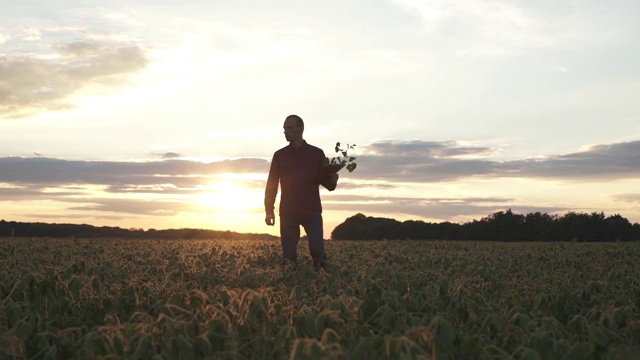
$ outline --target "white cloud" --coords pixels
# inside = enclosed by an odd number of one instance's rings
[[[34,28],[26,28],[22,30],[21,39],[25,41],[37,41],[41,40],[42,33],[40,29]]]
[[[125,24],[131,26],[140,26],[144,24],[138,19],[134,15],[136,14],[121,12],[109,12],[104,15],[104,19],[105,19],[114,23]]]
[[[403,8],[419,17],[423,22],[427,34],[445,36],[452,40],[449,44],[460,57],[499,57],[517,55],[528,49],[554,47],[582,47],[616,41],[630,32],[621,20],[624,15],[619,9],[605,5],[589,5],[573,3],[554,3],[549,6],[536,3],[516,3],[511,1],[463,0],[435,1],[427,0],[394,0]]]
[[[119,86],[131,74],[142,70],[147,64],[146,54],[142,48],[135,46],[78,41],[78,42],[55,44],[53,48],[58,52],[58,59],[48,60],[18,56],[0,58],[0,76],[3,80],[0,84],[0,117],[17,118],[39,112],[70,108],[69,97],[84,88],[93,85],[100,85],[108,87]]]
[[[564,66],[557,66],[555,67],[551,67],[550,70],[556,73],[565,73],[569,70]]]

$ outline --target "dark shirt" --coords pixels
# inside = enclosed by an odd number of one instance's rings
[[[265,211],[273,214],[275,201],[278,190],[278,184],[280,184],[281,194],[279,211],[281,216],[294,220],[300,220],[308,216],[315,211],[322,212],[319,190],[319,184],[331,191],[335,189],[336,184],[330,182],[327,176],[320,176],[326,161],[325,155],[322,150],[303,141],[299,149],[289,145],[275,152],[271,164],[265,191]]]

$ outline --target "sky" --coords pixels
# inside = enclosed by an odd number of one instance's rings
[[[476,0],[178,1],[0,0],[0,219],[14,221],[87,224],[141,229],[198,228],[278,235],[278,228],[264,225],[264,188],[272,154],[287,145],[282,128],[286,115],[297,114],[305,120],[304,138],[332,158],[336,142],[355,144],[356,171],[341,170],[338,188],[332,192],[321,188],[326,239],[338,224],[356,214],[397,219],[463,223],[509,209],[520,214],[539,212],[562,215],[570,211],[622,215],[633,223],[640,222],[640,29],[640,2],[624,0],[492,1]]]

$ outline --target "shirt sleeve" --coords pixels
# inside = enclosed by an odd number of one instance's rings
[[[279,169],[276,156],[274,155],[270,167],[266,186],[265,191],[265,196],[264,200],[265,212],[268,214],[273,214],[274,212],[276,195],[277,195],[280,178]]]
[[[328,190],[331,191],[335,190],[337,186],[337,183],[335,183],[331,182],[329,178],[329,173],[324,168],[328,165],[328,161],[323,151],[321,149],[321,159],[320,176],[319,174],[320,179],[319,183]]]
[[[332,191],[336,189],[337,185],[337,183],[334,183],[329,180],[328,173],[325,177],[325,178],[321,183],[321,185],[327,189],[327,190]]]

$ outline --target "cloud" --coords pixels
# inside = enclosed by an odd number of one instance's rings
[[[34,219],[37,221],[41,221],[44,219],[52,219],[53,222],[60,222],[60,215],[56,213],[37,213],[33,213],[25,214],[20,215],[29,218]],[[110,214],[94,213],[90,216],[94,219],[104,219],[106,220],[119,221],[131,218],[129,215],[123,214]],[[65,213],[64,216],[65,219],[77,219],[83,222],[87,220],[87,215],[79,213],[76,214],[72,213]]]
[[[38,200],[46,200],[80,196],[87,195],[87,192],[81,189],[63,188],[52,190],[45,186],[20,186],[4,184],[0,183],[0,198],[4,201]]]
[[[0,117],[9,118],[20,118],[37,112],[58,110],[71,107],[70,97],[88,86],[97,85],[109,88],[123,85],[129,76],[142,70],[147,66],[148,60],[145,52],[140,46],[84,41],[78,41],[67,43],[57,43],[51,48],[57,53],[49,59],[38,57],[18,56],[0,57]]]
[[[351,180],[349,181],[339,180],[339,185],[340,189],[348,190],[349,189],[354,189],[365,188],[373,190],[393,190],[398,188],[399,186],[395,184],[391,183],[382,183],[378,182],[376,183],[355,181]]]
[[[139,193],[149,194],[154,193],[166,195],[180,195],[184,194],[195,195],[206,192],[206,190],[182,190],[175,187],[164,188],[168,191],[154,190],[147,186],[145,190],[138,191],[127,189],[113,191],[113,187],[106,188],[107,195],[113,195],[117,197],[95,196],[95,189],[78,187],[63,187],[56,191],[46,186],[33,185],[20,187],[0,184],[0,200],[5,201],[52,201],[69,204],[65,209],[71,211],[107,212],[157,216],[175,215],[181,212],[210,212],[210,210],[178,199],[167,199],[149,198],[143,199],[130,196]],[[70,215],[66,212],[65,216]]]
[[[323,207],[332,210],[342,210],[365,213],[377,213],[383,209],[385,213],[400,214],[443,220],[459,217],[475,216],[492,213],[510,208],[518,213],[543,212],[552,213],[567,210],[562,207],[541,206],[518,204],[520,200],[504,197],[477,197],[443,198],[377,197],[359,196],[339,195],[324,198]]]
[[[19,200],[39,198],[39,197],[43,196],[43,192],[39,189],[28,188],[20,187],[2,187],[2,184],[0,184],[0,198],[4,201]]]
[[[423,141],[417,140],[415,141],[397,142],[385,141],[374,143],[365,148],[368,153],[388,157],[422,157],[426,156],[436,158],[452,158],[464,156],[474,156],[478,157],[490,155],[496,153],[499,149],[487,147],[465,146],[456,141]]]
[[[541,159],[511,161],[499,164],[496,170],[506,176],[529,177],[564,179],[577,181],[610,180],[626,179],[640,177],[640,140],[620,143],[592,146],[583,151],[562,155],[554,155]]]
[[[248,158],[207,163],[184,160],[172,160],[141,162],[89,161],[67,160],[39,157],[26,158],[18,157],[5,157],[0,159],[0,166],[3,170],[0,174],[0,183],[20,184],[21,185],[58,186],[70,184],[87,184],[117,186],[128,186],[173,184],[178,187],[194,187],[201,184],[213,175],[228,173],[268,173],[268,161],[261,159]]]
[[[549,70],[556,73],[565,73],[569,70],[564,66],[556,66],[554,67],[550,67]]]
[[[186,202],[157,200],[134,200],[123,198],[118,199],[104,198],[93,198],[85,200],[73,200],[74,203],[79,203],[86,202],[86,205],[68,207],[67,210],[80,211],[91,211],[124,213],[142,215],[168,216],[175,215],[181,212],[194,212],[194,205]]]
[[[452,141],[381,141],[365,146],[365,155],[357,156],[358,170],[358,175],[369,179],[417,182],[432,182],[449,181],[465,177],[491,174],[494,162],[480,159],[461,159],[456,157],[461,154],[482,156],[497,150],[483,147],[460,146],[458,142]]]
[[[161,154],[156,154],[158,155],[163,159],[174,159],[179,158],[182,156],[178,153],[174,152],[168,152]]]
[[[68,204],[65,209],[71,212],[78,211],[94,213],[122,213],[155,216],[172,216],[182,212],[203,213],[210,213],[211,209],[193,202],[193,198],[211,191],[211,183],[215,181],[215,176],[230,173],[268,173],[269,162],[265,160],[248,158],[207,163],[183,160],[171,160],[144,162],[122,162],[65,160],[40,157],[25,158],[15,157],[0,158],[0,201],[44,201]],[[257,186],[264,189],[264,181],[247,181],[248,189]]]
[[[206,163],[179,159],[139,162],[95,161],[66,160],[43,157],[0,157],[0,197],[1,201],[42,200],[55,201],[70,204],[68,210],[100,212],[116,212],[157,216],[172,215],[185,211],[198,212],[211,211],[186,200],[208,192],[218,176],[229,173],[244,174],[267,174],[270,163],[265,159],[247,158]],[[500,161],[485,157],[497,153],[499,149],[454,141],[401,141],[385,140],[363,146],[365,153],[357,158],[358,168],[339,186],[343,189],[358,189],[377,194],[392,193],[404,183],[436,183],[481,177],[488,179],[513,178],[531,178],[557,179],[569,182],[614,181],[612,180],[640,178],[640,141],[591,146],[577,152],[532,159]],[[380,212],[412,215],[435,219],[449,219],[457,217],[481,215],[510,208],[521,213],[540,212],[559,212],[569,209],[545,205],[528,204],[508,196],[476,197],[419,197],[375,196],[351,196],[331,193],[323,199],[327,209],[374,213]],[[640,194],[619,194],[610,196],[614,201],[640,202]],[[264,189],[264,180],[249,179],[244,184],[249,190]]]
[[[575,181],[612,180],[640,177],[640,141],[592,146],[583,151],[561,155],[551,155],[538,159],[526,159],[510,161],[499,161],[487,159],[455,158],[458,154],[483,156],[499,151],[494,148],[461,146],[455,141],[434,142],[430,141],[414,141],[408,142],[382,141],[367,146],[367,153],[358,157],[358,175],[368,179],[417,182],[440,182],[472,177],[549,178]]]
[[[623,194],[619,194],[611,195],[611,198],[616,201],[634,203],[640,203],[640,193],[627,193]]]
[[[383,186],[394,186],[393,182],[415,182],[434,183],[475,177],[498,178],[539,178],[562,179],[569,181],[602,181],[640,177],[640,141],[591,146],[582,151],[560,155],[549,155],[543,158],[501,161],[484,158],[487,154],[498,153],[497,148],[465,145],[455,141],[397,141],[387,140],[373,143],[365,147],[365,154],[357,156],[358,169],[349,176],[356,180],[383,180],[389,182]],[[247,158],[206,163],[195,161],[175,159],[180,154],[169,152],[160,155],[169,159],[160,161],[134,162],[66,160],[43,157],[0,157],[0,182],[18,185],[59,186],[73,184],[89,184],[110,186],[113,191],[138,190],[168,190],[167,186],[173,186],[177,189],[194,188],[205,183],[209,183],[212,176],[227,173],[268,173],[269,162],[265,159]]]
[[[516,2],[500,0],[494,1],[470,0],[430,1],[424,0],[393,0],[400,8],[417,17],[423,22],[426,34],[435,33],[457,40],[449,43],[456,48],[458,56],[467,57],[498,57],[518,55],[527,49],[536,48],[590,46],[616,41],[632,33],[625,25],[625,14],[615,7],[596,3],[579,5],[569,2],[552,4]]]

